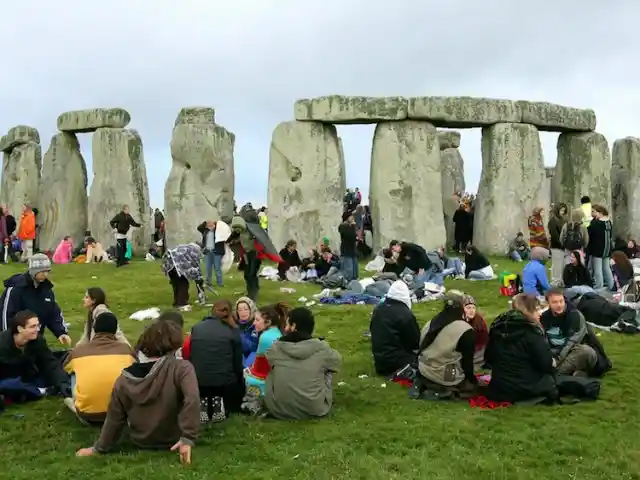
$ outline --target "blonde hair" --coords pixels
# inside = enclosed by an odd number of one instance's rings
[[[539,300],[536,296],[528,294],[521,293],[513,297],[512,308],[520,312],[530,321],[537,323],[535,315],[540,306]]]

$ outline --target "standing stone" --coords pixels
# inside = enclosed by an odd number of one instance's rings
[[[10,151],[18,145],[25,144],[32,142],[40,145],[40,138],[38,130],[32,127],[24,125],[19,125],[10,129],[7,134],[0,138],[0,151],[10,153]]]
[[[615,234],[623,238],[637,238],[640,231],[640,138],[627,137],[615,141],[613,147],[611,176],[612,188],[612,207],[614,219],[613,224]]]
[[[316,122],[304,122],[292,121],[279,124],[273,132],[270,150],[268,189],[269,223],[269,233],[276,247],[281,249],[290,238],[296,240],[300,251],[305,252],[310,248],[315,247],[323,236],[329,237],[331,248],[339,248],[339,237],[337,228],[341,220],[342,208],[342,200],[346,187],[344,165],[344,160],[335,126]]]
[[[55,249],[61,239],[68,235],[72,237],[75,246],[81,245],[87,228],[87,172],[85,162],[81,154],[79,144],[75,134],[63,132],[53,136],[49,148],[44,156],[39,199],[42,225],[39,245],[42,250]]]
[[[0,204],[6,205],[19,224],[22,206],[26,204],[37,208],[41,208],[38,197],[39,191],[42,157],[41,146],[33,141],[13,147],[10,153],[4,152],[3,157],[3,163],[2,180],[0,188]]]
[[[205,220],[216,220],[232,216],[234,200],[234,153],[235,135],[224,128],[213,123],[213,116],[207,123],[183,123],[187,115],[181,110],[173,130],[171,143],[172,167],[165,185],[164,196],[165,204],[166,240],[169,247],[201,240],[201,236],[195,228]],[[202,116],[196,116],[199,122],[206,121]]]
[[[533,125],[506,123],[500,123],[482,130],[482,173],[475,203],[474,234],[473,243],[485,254],[506,255],[508,243],[520,231],[527,233],[527,219],[535,207],[545,207],[544,193],[545,173],[543,155],[538,130]]]
[[[600,203],[610,209],[611,203],[611,187],[610,183],[611,167],[611,159],[609,147],[606,138],[601,134],[594,132],[587,133],[564,133],[559,136],[557,144],[557,161],[552,184],[553,196],[556,202],[565,202],[573,208],[579,207],[581,196],[589,195],[593,204]]]
[[[442,194],[443,212],[448,244],[452,245],[454,241],[454,229],[453,216],[458,208],[458,203],[453,197],[455,192],[465,192],[464,165],[464,161],[458,148],[447,148],[440,151],[440,159],[442,183],[441,188]]]
[[[341,186],[342,194],[343,196],[345,193],[347,188],[346,177],[346,162],[344,154],[343,144],[342,139],[338,137],[339,150],[340,160],[340,168],[343,173],[342,177],[342,182]]]
[[[148,230],[149,202],[149,190],[143,152],[142,140],[136,130],[117,128],[100,128],[93,134],[92,145],[93,175],[88,202],[88,223],[92,236],[105,245],[115,244],[115,238],[109,222],[124,206],[128,204],[132,217],[143,226],[139,228],[132,227],[130,231],[134,253],[145,252],[148,246],[152,232]]]
[[[376,127],[373,140],[370,183],[370,192],[372,219],[374,227],[374,251],[387,245],[392,239],[403,240],[417,243],[428,249],[432,249],[445,244],[446,236],[443,218],[441,166],[438,135],[434,126],[425,121],[409,121],[379,123]]]
[[[200,124],[209,125],[215,123],[215,110],[210,107],[183,107],[180,111],[176,118],[174,126],[181,124],[186,124],[195,125]]]
[[[441,151],[446,149],[455,148],[459,148],[461,139],[461,135],[460,132],[451,130],[446,130],[442,131],[438,131],[438,135],[440,148]]]

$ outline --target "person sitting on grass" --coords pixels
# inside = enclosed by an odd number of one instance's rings
[[[253,364],[245,370],[244,374],[248,392],[252,398],[257,398],[263,397],[265,381],[270,371],[270,366],[266,354],[273,344],[277,340],[282,336],[289,312],[289,308],[284,302],[259,308],[255,315],[254,325],[259,337],[255,358]]]
[[[85,263],[100,263],[108,260],[108,256],[102,245],[98,242],[92,237],[88,237],[85,242],[86,242],[86,256]]]
[[[70,337],[60,308],[56,301],[52,284],[48,277],[51,270],[51,262],[45,254],[38,253],[31,256],[28,260],[28,272],[14,275],[4,281],[5,290],[0,298],[2,309],[0,320],[0,331],[7,330],[10,326],[11,319],[20,311],[27,310],[34,312],[42,327],[48,328],[63,345],[71,345],[72,341]],[[40,328],[39,334],[44,336],[44,328]]]
[[[76,346],[87,343],[94,338],[95,334],[94,327],[94,322],[98,316],[109,311],[106,301],[106,295],[103,289],[96,287],[90,287],[87,290],[83,299],[83,305],[88,311],[87,319],[84,327],[83,334],[76,344]],[[116,340],[127,345],[130,345],[124,334],[118,324],[115,336]]]
[[[405,281],[397,280],[391,286],[383,301],[374,308],[370,323],[371,345],[376,373],[382,376],[402,376],[403,370],[415,369],[417,365],[417,350],[419,346],[420,330],[416,319],[411,309],[412,305],[410,291]]]
[[[60,242],[56,248],[54,253],[52,259],[55,264],[67,264],[71,262],[73,257],[73,243],[70,236],[65,236]]]
[[[259,335],[255,328],[254,323],[256,308],[255,303],[248,297],[241,297],[236,301],[235,310],[235,316],[240,333],[243,349],[243,363],[244,367],[248,367],[253,364],[258,346],[258,341]]]
[[[320,259],[315,265],[316,270],[318,278],[322,278],[333,268],[339,269],[341,262],[340,257],[333,254],[332,250],[327,246],[322,254]]]
[[[272,371],[266,380],[264,403],[269,414],[275,418],[300,420],[324,417],[330,412],[332,405],[332,375],[339,370],[341,363],[341,355],[331,348],[326,341],[312,337],[315,324],[313,313],[306,307],[292,309],[285,325],[285,335],[275,342],[266,355]]]
[[[486,321],[482,315],[478,312],[475,298],[470,295],[464,295],[462,298],[462,302],[464,310],[464,320],[473,328],[475,335],[474,358],[474,365],[476,370],[481,369],[484,364],[484,353],[488,339],[488,327]]]
[[[486,395],[489,400],[496,402],[530,402],[537,403],[554,401],[557,397],[557,390],[554,376],[556,363],[540,322],[541,311],[538,299],[535,295],[519,294],[513,298],[512,309],[498,316],[489,331],[489,339],[485,352],[485,361],[492,368],[491,378]]]
[[[107,453],[115,446],[125,427],[129,425],[129,437],[134,444],[140,448],[159,449],[168,449],[179,452],[181,462],[187,464],[191,463],[191,450],[197,437],[199,428],[200,400],[197,378],[192,363],[176,358],[175,353],[183,343],[182,330],[173,321],[154,321],[144,330],[138,342],[139,349],[144,356],[144,361],[139,360],[125,369],[115,383],[104,424],[97,442],[91,447],[78,450],[76,456],[90,456]]]
[[[508,247],[509,251],[509,256],[512,260],[517,262],[521,262],[528,259],[530,254],[530,248],[528,243],[524,236],[523,232],[518,232],[515,238],[510,242]]]
[[[465,251],[465,277],[470,280],[490,280],[494,278],[494,271],[487,257],[474,246],[468,244]]]
[[[475,341],[476,339],[475,330],[466,319],[464,305],[474,303],[459,291],[452,290],[445,297],[444,309],[422,328],[418,358],[419,383],[421,389],[457,393],[473,392],[478,384],[474,372]]]
[[[278,273],[280,280],[286,280],[286,273],[291,267],[299,268],[302,266],[302,262],[298,253],[297,248],[297,242],[294,240],[289,240],[286,244],[284,248],[280,250],[279,255],[283,261],[278,264]]]
[[[224,421],[231,412],[239,412],[245,392],[245,384],[243,374],[243,354],[240,333],[232,312],[232,304],[227,300],[220,300],[215,302],[211,314],[195,325],[186,340],[183,349],[183,357],[193,364],[198,380],[201,402],[200,423]]]
[[[546,263],[549,259],[549,250],[542,247],[534,247],[531,252],[531,259],[524,268],[522,272],[522,279],[523,293],[538,296],[544,296],[551,287],[547,275]]]
[[[595,376],[599,358],[596,350],[586,343],[589,339],[589,330],[585,319],[582,313],[570,304],[565,301],[564,293],[561,289],[552,288],[547,293],[546,297],[549,307],[541,316],[541,323],[545,331],[547,339],[557,365],[556,372],[563,375]]]
[[[581,251],[575,250],[571,252],[570,251],[569,262],[563,269],[563,283],[565,288],[582,287],[589,287],[589,291],[593,291],[593,280],[588,270],[583,263]]]
[[[97,423],[102,424],[105,419],[114,385],[123,370],[131,365],[135,361],[134,353],[129,345],[118,340],[116,336],[118,329],[118,318],[112,313],[106,310],[96,316],[92,324],[92,337],[90,341],[75,346],[67,356],[63,365],[66,372],[71,375],[72,396],[64,399],[65,405],[85,424]]]
[[[10,324],[10,329],[0,332],[0,405],[37,400],[49,393],[66,393],[65,377],[59,363],[54,357],[43,335],[39,335],[40,325],[37,315],[31,311],[26,310],[17,313]]]
[[[614,278],[615,289],[619,291],[633,280],[634,276],[634,267],[625,253],[621,251],[616,251],[611,254],[612,267],[611,267]]]

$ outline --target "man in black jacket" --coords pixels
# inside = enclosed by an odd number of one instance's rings
[[[49,391],[62,394],[65,387],[64,376],[61,366],[54,357],[48,346],[44,336],[40,335],[40,323],[35,313],[26,310],[17,313],[13,319],[10,329],[0,333],[0,398],[0,404],[7,400],[14,402],[21,402],[39,399]]]
[[[110,225],[114,230],[117,244],[116,253],[117,260],[116,267],[119,267],[128,263],[126,259],[127,239],[127,235],[131,227],[141,227],[141,225],[135,221],[130,214],[128,205],[124,205],[121,212],[119,213],[111,220]]]
[[[359,268],[357,256],[357,228],[353,214],[349,212],[345,212],[342,216],[343,223],[338,228],[341,240],[340,248],[341,264],[341,270],[344,276],[347,281],[358,279],[359,275]]]
[[[437,268],[429,258],[426,251],[422,246],[409,242],[405,242],[397,243],[392,241],[390,245],[392,250],[398,254],[397,263],[400,271],[407,269],[411,270],[415,276],[415,282],[433,282],[443,286],[444,278]]]

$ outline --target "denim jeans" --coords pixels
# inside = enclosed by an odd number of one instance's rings
[[[441,273],[443,277],[464,275],[465,271],[465,266],[463,262],[457,258],[449,258],[446,265],[444,269]]]
[[[597,290],[605,287],[611,291],[614,287],[614,283],[613,274],[610,265],[610,257],[605,257],[601,258],[592,256],[590,259],[590,263],[594,278],[595,288]]]
[[[356,257],[342,256],[341,261],[340,269],[342,273],[347,281],[357,280],[359,276],[359,265]]]
[[[469,280],[490,280],[493,278],[479,270],[473,270],[475,271],[470,271],[468,277]]]
[[[425,272],[421,274],[417,274],[414,279],[416,283],[433,283],[440,286],[444,286],[444,272],[438,272],[435,267],[429,270],[425,270]]]
[[[522,262],[524,260],[528,259],[529,255],[529,253],[527,250],[521,251],[514,250],[509,253],[509,257],[514,261],[518,262]]]
[[[205,272],[206,284],[211,285],[212,283],[212,271],[215,271],[216,280],[219,287],[223,286],[223,280],[221,266],[223,255],[217,254],[212,251],[208,251],[205,255]]]

